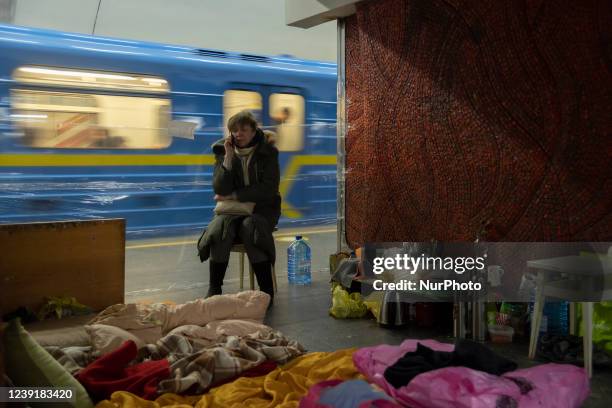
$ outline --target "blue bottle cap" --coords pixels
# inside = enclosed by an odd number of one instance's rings
[[[301,240],[302,238],[302,236],[301,235],[297,235],[295,238],[297,239],[295,240]]]

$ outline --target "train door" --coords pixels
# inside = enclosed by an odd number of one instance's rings
[[[262,128],[274,131],[276,135],[275,143],[280,153],[279,157],[281,172],[281,179],[280,190],[283,200],[282,224],[288,224],[294,221],[302,221],[310,215],[305,175],[300,172],[300,167],[295,164],[299,162],[299,157],[307,153],[305,118],[306,117],[304,96],[299,88],[237,83],[224,92],[224,125],[233,114],[245,109],[253,112]]]

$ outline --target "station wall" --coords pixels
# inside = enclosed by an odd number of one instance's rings
[[[612,191],[611,170],[610,61],[611,9],[605,0],[508,2],[492,0],[381,0],[358,3],[357,13],[347,21],[347,143],[346,212],[347,238],[352,247],[367,242],[402,241],[472,241],[486,223],[490,241],[610,241],[612,237]]]
[[[308,30],[285,26],[284,0],[184,0],[171,2],[163,0],[15,0],[13,24],[20,25],[97,35],[183,45],[206,48],[270,55],[287,54],[301,58],[336,62],[336,23],[333,21]]]

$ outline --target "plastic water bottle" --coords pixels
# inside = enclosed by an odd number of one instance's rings
[[[561,301],[559,302],[551,302],[546,304],[544,308],[544,313],[548,319],[548,332],[552,334],[558,334],[565,335],[569,334],[569,330],[568,301]]]
[[[290,284],[301,285],[311,285],[311,250],[309,246],[302,238],[302,236],[296,236],[296,239],[290,245],[287,250],[288,260],[288,280]]]
[[[569,334],[569,301],[547,301],[544,306],[539,335],[546,333],[550,334],[563,335]],[[533,319],[533,314],[536,291],[535,276],[527,276],[523,277],[519,291],[523,292],[521,296],[523,299],[527,297],[531,300],[529,307],[529,314],[531,319]]]
[[[540,334],[548,333],[549,334],[565,335],[569,334],[569,302],[565,301],[557,301],[553,302],[546,302],[544,306],[542,320],[540,328]],[[533,303],[529,306],[529,312],[532,319],[533,317]]]

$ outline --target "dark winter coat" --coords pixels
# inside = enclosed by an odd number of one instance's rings
[[[228,195],[235,193],[239,202],[255,202],[254,214],[252,223],[254,230],[252,235],[254,244],[270,255],[270,260],[274,262],[275,252],[272,234],[280,216],[281,210],[281,199],[279,191],[280,175],[278,156],[278,149],[270,142],[266,138],[261,130],[257,129],[257,137],[261,139],[254,151],[248,167],[250,186],[245,186],[241,162],[237,155],[234,155],[231,170],[225,169],[222,165],[225,155],[224,139],[219,140],[213,144],[212,149],[215,156],[215,164],[213,178],[213,189],[215,194]],[[221,241],[228,234],[227,230],[235,219],[241,217],[230,215],[215,215],[197,244],[201,261],[207,260],[210,253],[210,245]]]

